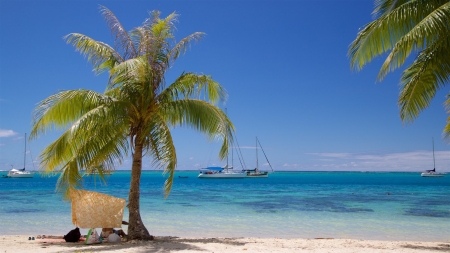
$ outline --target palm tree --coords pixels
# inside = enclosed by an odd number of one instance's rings
[[[226,99],[226,93],[222,86],[209,76],[183,72],[171,85],[166,85],[164,75],[180,54],[184,53],[189,44],[200,39],[204,33],[195,33],[183,39],[177,43],[173,43],[173,32],[177,14],[173,13],[161,20],[159,12],[152,12],[150,18],[146,19],[143,25],[127,32],[112,12],[104,7],[100,7],[115,39],[115,48],[81,34],[73,33],[66,36],[65,40],[89,59],[97,73],[109,71],[109,82],[104,93],[83,89],[63,91],[49,97],[38,104],[34,112],[31,139],[53,128],[66,129],[61,136],[42,151],[40,166],[45,173],[60,172],[57,188],[67,193],[71,189],[80,187],[82,178],[79,170],[87,168],[106,170],[113,168],[131,153],[132,158],[131,179],[128,201],[129,216],[128,239],[150,240],[152,237],[142,222],[139,203],[140,193],[140,180],[144,156],[151,158],[153,167],[162,169],[169,175],[164,185],[165,198],[171,189],[177,163],[176,152],[170,129],[179,126],[187,126],[206,134],[210,139],[221,138],[223,142],[218,156],[222,159],[226,157],[234,128],[227,115],[215,104]]]
[[[428,107],[436,92],[449,83],[450,73],[450,2],[446,0],[375,0],[375,8],[373,12],[376,19],[364,26],[350,46],[349,53],[352,69],[360,70],[375,57],[390,51],[381,69],[377,78],[380,82],[390,72],[403,65],[408,57],[413,51],[418,53],[413,63],[406,68],[402,74],[400,86],[400,92],[398,102],[400,109],[400,118],[405,122],[409,123],[415,120],[421,111]],[[448,117],[447,124],[444,130],[445,137],[450,137],[450,117]],[[446,101],[448,111],[450,115],[450,93]]]

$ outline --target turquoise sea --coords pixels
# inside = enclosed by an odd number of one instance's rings
[[[144,222],[151,234],[159,236],[206,237],[267,237],[290,238],[337,238],[430,241],[448,241],[450,237],[450,174],[442,178],[421,178],[420,173],[330,172],[277,172],[269,175],[269,178],[247,179],[197,179],[197,171],[187,171],[177,172],[172,192],[168,198],[164,199],[162,189],[166,177],[159,171],[144,171],[142,176],[141,193],[141,214]],[[73,228],[70,203],[62,201],[62,196],[55,192],[56,177],[45,177],[37,174],[31,179],[11,179],[0,178],[0,234],[5,235],[25,234],[30,235],[46,234],[63,235]],[[118,197],[127,198],[131,171],[117,171],[112,175],[107,177],[107,186],[92,177],[85,177],[85,188],[109,194]],[[128,221],[128,213],[126,209],[124,219]]]

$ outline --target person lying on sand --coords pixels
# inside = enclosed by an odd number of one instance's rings
[[[125,232],[124,231],[120,229],[121,230],[116,230],[112,228],[102,228],[102,231],[101,236],[104,238],[108,238],[109,235],[114,233],[120,236],[121,237],[125,237],[127,236]]]
[[[109,235],[114,233],[123,238],[127,236],[125,232],[122,230],[116,230],[112,228],[102,228],[102,234],[101,234],[103,238],[108,238]],[[39,235],[35,237],[37,238],[35,239],[65,239],[65,236],[45,235]],[[79,241],[85,241],[86,239],[86,235],[82,236],[80,235],[79,234],[79,229],[77,228],[75,229],[78,231],[78,235],[80,236]],[[124,225],[128,225],[129,223],[125,221],[122,221],[123,226]],[[31,236],[30,239],[28,240],[31,240]],[[34,241],[34,236],[33,239]]]
[[[124,237],[128,236],[127,235],[122,229],[118,230],[116,230],[113,228],[102,228],[101,237],[106,238],[108,238],[109,235],[114,233],[123,238]],[[125,221],[122,221],[123,226],[124,225],[128,225],[129,223]]]
[[[60,239],[64,240],[64,236],[50,235],[39,235],[35,238],[38,239]],[[86,239],[86,235],[84,235],[79,238],[79,241],[85,241]]]
[[[48,235],[39,235],[35,238],[40,239],[64,239],[64,236],[60,236]]]

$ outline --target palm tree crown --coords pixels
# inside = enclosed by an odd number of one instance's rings
[[[182,73],[173,83],[166,85],[164,75],[178,57],[185,52],[189,45],[203,37],[204,33],[195,33],[174,44],[173,30],[177,16],[175,12],[161,20],[160,13],[155,11],[144,21],[143,25],[127,32],[112,12],[105,7],[101,7],[101,11],[114,36],[114,47],[81,34],[73,33],[66,36],[65,40],[88,58],[97,73],[109,72],[109,80],[105,93],[100,93],[85,89],[64,91],[51,96],[39,103],[35,110],[31,138],[35,138],[53,127],[65,129],[64,133],[41,153],[41,167],[46,172],[61,172],[57,187],[66,191],[79,186],[82,179],[80,170],[85,168],[112,169],[131,153],[133,159],[128,203],[129,213],[129,239],[152,239],[141,220],[139,208],[139,189],[142,166],[142,158],[146,156],[151,158],[153,167],[162,168],[169,175],[164,185],[165,197],[170,193],[177,161],[175,149],[170,131],[172,127],[187,126],[206,134],[210,139],[220,137],[223,141],[219,156],[226,157],[234,128],[227,116],[215,104],[226,99],[226,93],[222,86],[213,80],[210,76],[191,73]]]
[[[375,0],[375,8],[373,13],[376,19],[370,23],[364,26],[350,46],[349,53],[352,68],[358,70],[377,56],[389,52],[387,57],[378,75],[378,80],[383,80],[387,73],[403,65],[409,55],[413,52],[419,52],[413,63],[406,68],[401,76],[400,91],[398,102],[400,109],[400,116],[402,120],[408,123],[413,121],[423,109],[429,106],[437,91],[449,83],[450,73],[450,29],[450,2],[446,0]],[[450,115],[443,133],[446,137],[450,137]],[[446,102],[449,115],[450,113],[450,93]]]

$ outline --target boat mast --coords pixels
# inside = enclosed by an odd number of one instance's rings
[[[267,155],[266,155],[264,150],[260,142],[257,140],[257,142],[261,148],[262,151],[266,159],[266,160],[270,167],[273,173],[273,169],[267,157]]]
[[[435,171],[435,162],[434,147],[434,138],[432,138],[433,153],[433,167]]]
[[[234,149],[232,146],[232,167],[234,170]]]
[[[229,160],[228,162],[229,158],[229,146],[230,148],[229,141],[230,141],[228,137],[227,142],[227,147],[228,145],[227,152],[227,156],[226,169],[227,173],[228,172],[229,164]],[[227,108],[225,108],[225,113],[227,116]]]
[[[230,148],[229,146],[228,148],[227,155],[227,173],[228,171],[228,155],[230,152]],[[228,146],[231,145],[230,144],[230,142],[228,142]],[[228,141],[228,140],[227,139],[227,141]]]
[[[246,170],[247,168],[245,162],[245,160],[243,158],[242,152],[240,148],[240,145],[239,145],[237,137],[236,138],[235,136],[234,141],[236,141],[237,147],[237,154],[241,167],[242,165],[243,170]]]
[[[255,147],[256,151],[256,168],[257,170],[259,166],[258,161],[258,140],[256,136],[256,143]]]
[[[26,157],[26,132],[25,135],[25,143],[24,158],[24,169],[25,171]]]

